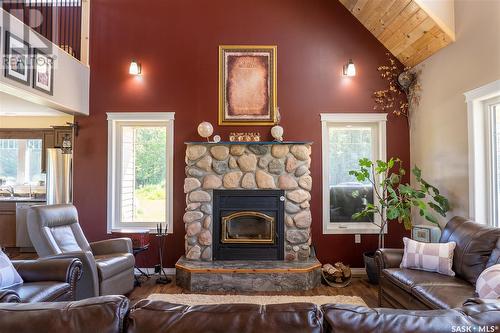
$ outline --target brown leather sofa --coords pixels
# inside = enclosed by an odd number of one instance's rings
[[[412,332],[419,333],[452,332],[454,328],[481,327],[493,332],[492,327],[500,323],[500,303],[475,304],[456,309],[419,311],[386,309],[373,309],[359,306],[328,304],[321,307],[308,303],[283,304],[262,306],[253,304],[228,304],[197,306],[187,306],[157,301],[141,300],[130,310],[128,299],[122,296],[105,296],[74,302],[22,304],[0,304],[0,331],[5,332],[41,332],[117,333],[121,332],[140,333],[162,332],[177,333],[212,332],[235,332],[239,333],[252,332],[294,333],[315,332],[389,332],[393,333]]]
[[[70,301],[75,299],[75,292],[76,284],[81,275],[82,264],[80,260],[73,258],[67,258],[63,259],[31,260],[17,260],[11,261],[22,278],[24,283],[5,289],[0,290],[0,303],[9,302],[47,302]]]
[[[29,209],[27,222],[29,236],[38,255],[43,258],[77,258],[81,260],[83,265],[82,277],[77,286],[75,299],[80,300],[85,298],[106,295],[125,294],[134,289],[134,267],[135,261],[132,251],[132,241],[128,238],[117,238],[89,243],[86,238],[79,224],[77,210],[73,205],[64,204],[60,205],[46,205],[34,206]]]
[[[379,249],[376,254],[376,258],[380,276],[379,293],[379,306],[387,306],[408,309],[448,309],[461,306],[467,299],[475,296],[475,283],[479,275],[484,269],[500,262],[500,229],[485,226],[461,217],[455,217],[446,224],[439,242],[456,242],[456,247],[454,251],[453,265],[454,277],[424,271],[400,268],[403,255],[403,249]]]

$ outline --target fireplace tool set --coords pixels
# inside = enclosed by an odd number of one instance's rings
[[[167,284],[171,282],[171,279],[167,277],[167,276],[164,270],[163,263],[163,251],[165,243],[168,230],[168,224],[165,224],[165,228],[161,223],[157,225],[157,231],[156,236],[158,240],[159,257],[160,261],[159,268],[154,269],[156,270],[154,271],[159,273],[159,275],[156,281],[157,284]]]

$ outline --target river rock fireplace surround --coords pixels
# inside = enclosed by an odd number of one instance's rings
[[[214,204],[214,190],[218,193],[229,189],[234,193],[238,190],[261,190],[261,192],[268,190],[280,190],[284,209],[281,218],[284,223],[283,257],[279,258],[291,261],[308,259],[310,254],[311,236],[310,228],[312,220],[310,208],[312,181],[310,174],[310,165],[311,143],[304,142],[276,143],[253,142],[251,143],[221,143],[215,144],[187,143],[186,156],[186,176],[184,184],[184,190],[186,194],[186,209],[184,220],[186,232],[185,239],[186,258],[190,260],[213,260],[214,243],[221,241],[214,237],[214,223],[221,224],[220,220],[215,221],[213,216]],[[252,200],[258,199],[254,194]]]
[[[312,181],[310,173],[311,156],[311,142],[251,142],[245,143],[223,142],[218,143],[186,142],[186,177],[184,183],[184,191],[186,195],[186,210],[183,218],[185,226],[185,255],[176,263],[176,280],[179,285],[192,291],[301,290],[313,288],[320,283],[320,263],[311,253],[311,228],[312,218],[310,208]]]

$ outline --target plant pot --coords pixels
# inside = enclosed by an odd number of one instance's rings
[[[363,255],[366,273],[367,273],[368,279],[371,284],[378,284],[379,280],[379,274],[378,269],[375,258],[375,252],[364,252]]]

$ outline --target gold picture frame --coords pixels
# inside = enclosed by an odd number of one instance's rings
[[[272,125],[276,124],[277,117],[276,113],[277,107],[277,46],[235,45],[220,45],[219,50],[219,125],[244,125],[251,126]]]

